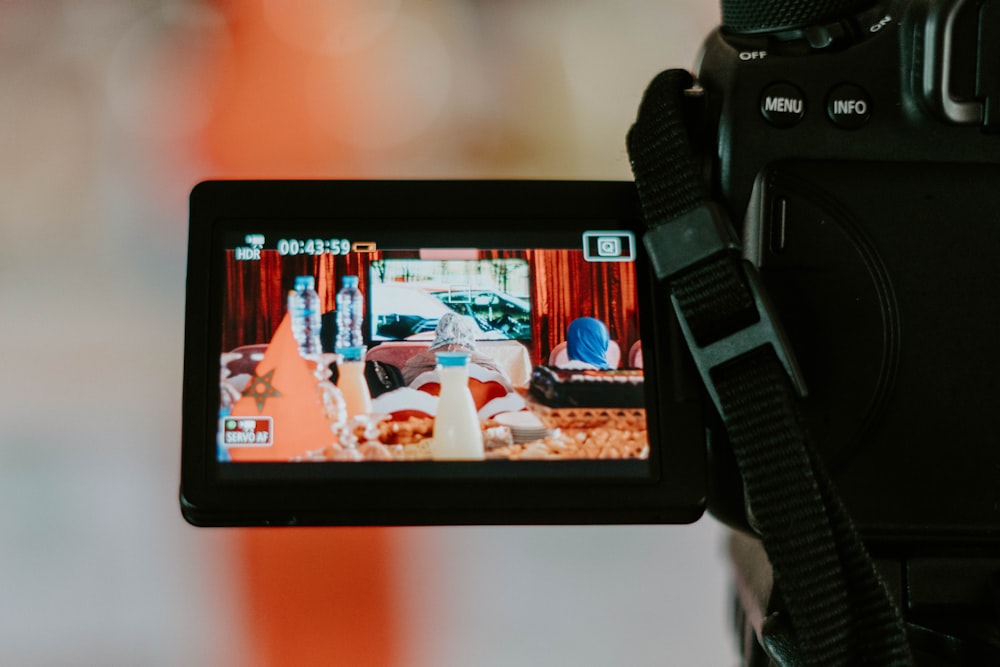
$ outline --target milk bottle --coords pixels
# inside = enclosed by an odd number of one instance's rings
[[[372,409],[371,395],[364,375],[366,346],[355,346],[340,350],[338,357],[338,379],[336,385],[342,394],[346,409],[348,420],[358,415],[370,413]]]
[[[474,401],[468,386],[468,368],[469,354],[465,352],[437,352],[436,356],[441,388],[430,449],[433,460],[482,460],[484,456],[482,430]]]

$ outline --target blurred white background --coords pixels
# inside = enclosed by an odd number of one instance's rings
[[[200,180],[219,177],[552,178],[630,179],[624,140],[645,85],[662,68],[692,65],[702,39],[719,20],[713,0],[291,0],[2,0],[0,4],[0,363],[0,665],[355,665],[423,667],[537,665],[736,665],[721,528],[708,518],[686,527],[426,528],[262,531],[194,529],[183,522],[177,504],[188,191]]]

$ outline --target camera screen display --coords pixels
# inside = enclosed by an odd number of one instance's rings
[[[286,228],[274,231],[264,224],[224,233],[219,251],[223,262],[222,304],[218,311],[221,340],[217,460],[225,465],[249,462],[322,463],[337,466],[435,461],[631,461],[635,472],[644,472],[649,450],[636,265],[636,240],[632,231],[581,229],[547,238],[543,246],[510,240],[456,248],[443,233],[419,246],[377,227],[335,224],[336,235]],[[469,228],[485,228],[481,222],[469,220]]]
[[[675,522],[694,521],[704,505],[704,431],[700,402],[679,383],[686,360],[676,361],[672,312],[655,304],[656,287],[642,245],[637,193],[632,183],[582,181],[217,181],[200,184],[192,193],[187,285],[181,502],[185,518],[198,525]]]

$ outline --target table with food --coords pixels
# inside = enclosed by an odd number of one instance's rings
[[[643,399],[643,377],[641,371],[563,371],[546,367],[535,367],[530,387],[518,391],[525,409],[500,413],[480,420],[486,460],[647,459],[649,454],[649,443]],[[434,417],[426,414],[374,414],[356,415],[338,429],[336,441],[298,457],[303,461],[432,461],[430,445],[434,432]]]

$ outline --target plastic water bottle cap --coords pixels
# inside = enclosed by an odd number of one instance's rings
[[[471,355],[467,352],[455,351],[450,351],[446,352],[435,352],[436,358],[438,364],[444,367],[454,367],[467,365]]]
[[[364,359],[367,346],[361,345],[363,346],[354,346],[339,348],[337,348],[336,353],[340,355],[342,360],[347,362],[354,361],[363,361]]]
[[[342,278],[342,283],[343,287],[350,288],[357,288],[359,279],[358,276],[348,275]]]
[[[295,290],[307,290],[315,288],[315,278],[312,276],[297,276],[295,279]]]

